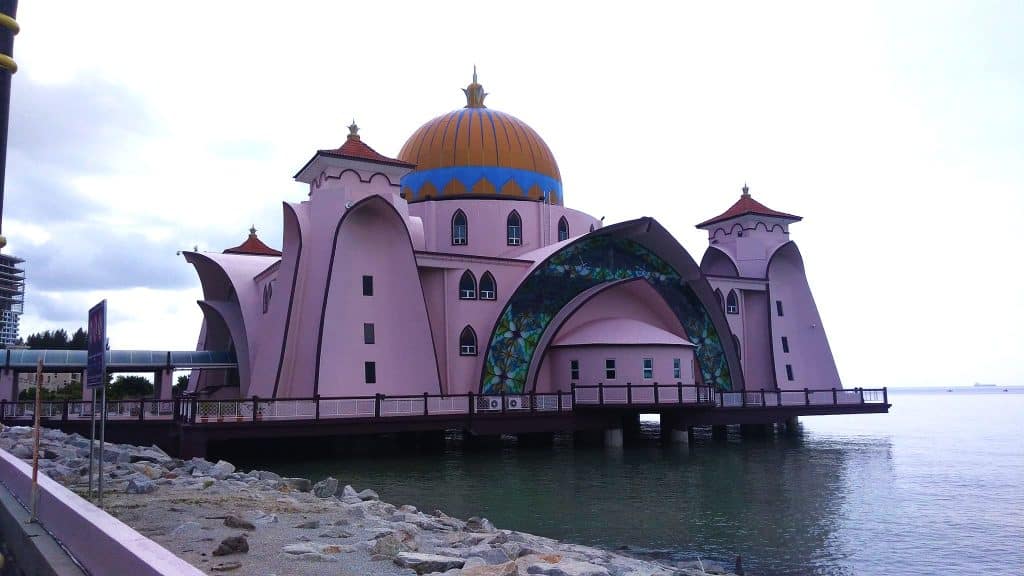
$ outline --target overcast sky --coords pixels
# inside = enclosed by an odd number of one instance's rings
[[[567,205],[611,222],[656,216],[699,261],[708,240],[693,224],[726,210],[747,181],[755,198],[772,208],[805,216],[790,232],[800,248],[845,386],[1024,384],[1024,279],[1020,233],[1024,215],[1024,2],[712,3],[710,7],[685,7],[678,3],[496,3],[276,2],[66,2],[21,0],[19,19],[3,230],[11,253],[27,258],[28,288],[21,332],[84,326],[88,306],[107,297],[113,348],[192,349],[201,323],[198,277],[175,251],[195,246],[218,251],[242,242],[251,223],[270,246],[281,246],[281,200],[301,201],[308,191],[290,178],[317,149],[340,146],[354,116],[367,143],[391,157],[422,122],[465,104],[462,92],[476,63],[491,107],[516,115],[540,132],[559,161]]]

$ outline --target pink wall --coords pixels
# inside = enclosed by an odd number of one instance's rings
[[[743,318],[742,361],[745,378],[745,389],[750,390],[775,390],[770,330],[770,323],[767,294],[763,291],[743,291],[741,311]]]
[[[780,389],[786,390],[843,388],[841,383],[822,323],[807,281],[801,256],[794,242],[789,243],[778,250],[772,257],[768,272],[771,299],[769,305],[775,352],[775,370]],[[781,336],[786,336],[789,341],[789,354],[782,352]],[[793,367],[794,379],[789,382],[785,367],[788,363]],[[783,303],[783,316],[779,316],[776,309],[776,300]]]
[[[324,318],[323,342],[320,356],[319,391],[320,396],[439,393],[440,389],[429,323],[415,258],[403,219],[384,201],[375,199],[354,206],[341,226]],[[365,383],[364,364],[367,360],[376,363],[376,383]],[[374,323],[375,344],[364,344],[364,323]],[[362,295],[363,275],[373,276],[373,296]]]
[[[538,387],[537,392],[548,393],[558,390],[565,391],[570,390],[570,361],[574,359],[580,362],[580,380],[576,384],[593,385],[598,383],[623,385],[630,383],[635,385],[646,384],[672,384],[679,382],[686,384],[694,384],[693,348],[680,346],[596,346],[554,347],[549,350],[545,358],[546,370],[550,377],[543,388]],[[643,358],[652,358],[654,363],[653,379],[643,379]],[[614,358],[616,362],[616,376],[614,380],[606,378],[605,359]],[[681,379],[673,378],[673,358],[679,358],[681,362]]]
[[[601,227],[600,221],[584,213],[561,206],[529,201],[466,198],[466,199],[419,202],[409,205],[410,214],[422,217],[425,231],[425,251],[498,257],[514,257],[551,244],[558,242],[557,225],[560,218],[564,216],[569,224],[570,239],[588,233],[592,224],[596,229]],[[468,222],[468,244],[456,246],[451,245],[451,219],[459,208],[466,214]],[[522,246],[507,246],[506,224],[508,216],[513,210],[519,212],[523,227]]]

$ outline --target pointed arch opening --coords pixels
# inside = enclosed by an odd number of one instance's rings
[[[461,277],[459,283],[459,298],[462,300],[475,300],[477,297],[477,285],[475,277],[470,270],[466,270]]]
[[[459,343],[459,350],[460,356],[477,356],[477,339],[475,331],[470,325],[465,326],[460,334]]]
[[[454,246],[463,246],[468,244],[468,220],[466,215],[460,208],[453,214],[451,225],[451,244]]]
[[[558,222],[558,240],[561,241],[568,240],[570,236],[569,225],[567,220],[563,215]]]
[[[482,300],[496,300],[497,294],[497,290],[495,278],[493,276],[489,271],[485,271],[480,280],[479,287],[479,298]]]
[[[738,294],[736,290],[734,289],[729,292],[727,297],[726,304],[726,310],[727,314],[739,314]]]
[[[514,210],[507,216],[507,246],[518,246],[522,245],[522,219],[516,210]]]
[[[718,301],[720,305],[723,310],[725,309],[725,298],[721,290],[719,289],[715,289],[715,294]]]

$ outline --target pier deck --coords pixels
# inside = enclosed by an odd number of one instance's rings
[[[475,435],[569,432],[621,428],[623,418],[642,413],[660,413],[677,430],[701,425],[772,424],[799,416],[842,414],[886,413],[889,408],[887,389],[767,390],[728,392],[695,385],[600,385],[574,386],[570,392],[485,395],[444,395],[332,397],[273,399],[205,400],[191,395],[171,400],[128,400],[107,402],[107,438],[113,442],[154,443],[183,457],[203,456],[210,441],[270,438],[346,436],[463,429]],[[40,415],[44,425],[88,436],[92,407],[89,401],[42,401]],[[0,401],[0,420],[7,425],[32,425],[34,403]]]

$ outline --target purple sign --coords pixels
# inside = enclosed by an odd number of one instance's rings
[[[106,301],[105,299],[90,309],[88,317],[88,342],[87,365],[87,387],[92,388],[103,387],[105,383],[106,361]]]

